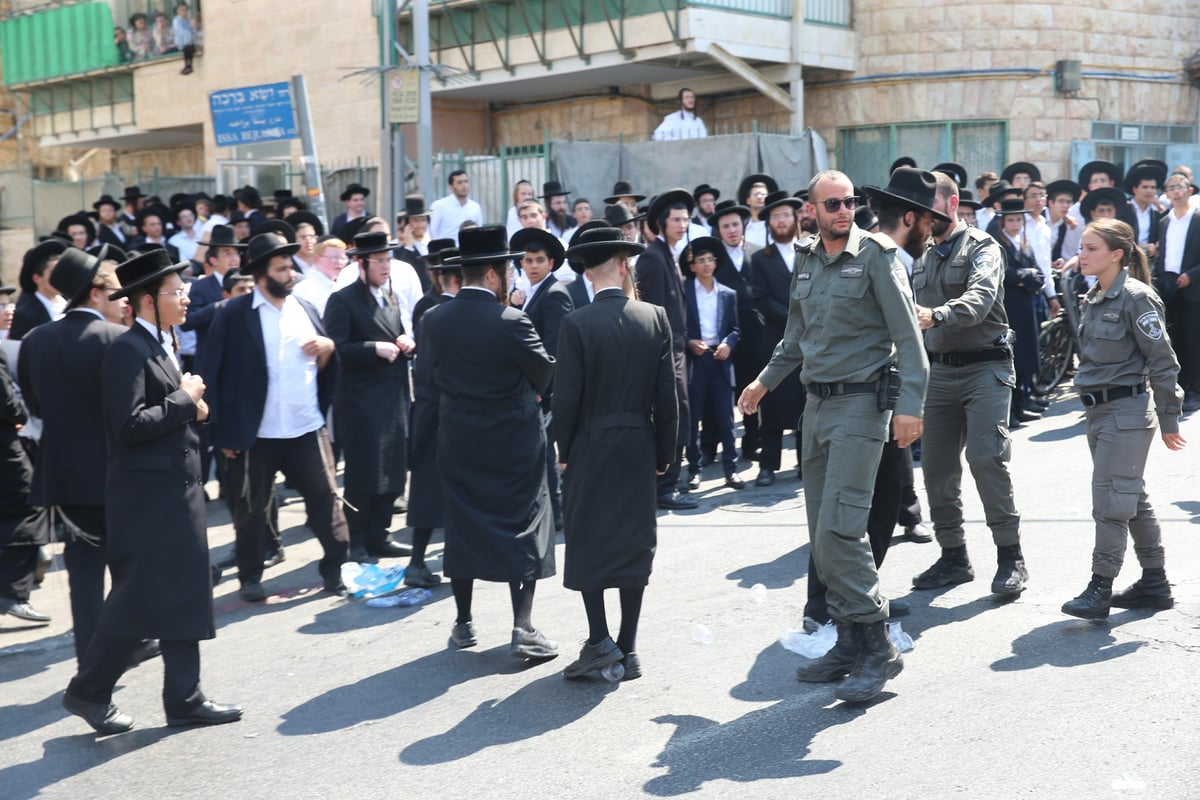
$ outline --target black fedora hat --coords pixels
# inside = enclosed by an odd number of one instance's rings
[[[225,247],[240,250],[246,249],[246,245],[238,242],[236,238],[236,234],[232,226],[217,224],[206,230],[206,238],[198,243],[198,245],[212,248]]]
[[[632,183],[624,180],[619,180],[615,182],[613,189],[613,194],[605,198],[605,204],[616,204],[623,197],[632,197],[635,203],[639,203],[647,197],[637,192],[634,188]]]
[[[1001,201],[1000,206],[996,213],[996,216],[1023,215],[1028,210],[1025,208],[1024,201],[1020,198],[1009,198]]]
[[[23,257],[18,283],[23,292],[34,293],[37,288],[33,281],[33,275],[49,258],[59,256],[69,247],[69,243],[58,237],[48,237],[37,245],[26,252]]]
[[[1014,188],[1007,180],[997,180],[990,188],[989,195],[982,201],[985,206],[990,207],[996,203],[1002,201],[1006,195],[1015,194],[1020,194],[1022,190]]]
[[[362,194],[364,198],[370,195],[370,189],[356,182],[352,182],[340,195],[340,200],[344,202],[348,201],[353,194]]]
[[[391,240],[387,233],[381,231],[358,233],[353,240],[353,247],[346,250],[346,255],[351,258],[385,252],[390,252],[399,246],[399,241]]]
[[[126,202],[131,202],[146,196],[141,190],[140,186],[135,185],[125,187],[122,198]]]
[[[698,255],[706,252],[718,256],[724,249],[722,242],[717,238],[710,236],[703,236],[690,240],[679,256],[679,266],[682,271],[691,271],[693,262]]]
[[[97,257],[103,260],[112,261],[118,264],[128,259],[128,255],[124,249],[112,244],[99,244],[90,248],[86,251],[89,255]]]
[[[122,207],[122,203],[108,194],[103,194],[97,201],[92,204],[92,208],[96,210],[105,205],[109,205],[119,211]]]
[[[426,258],[426,269],[444,269],[442,262],[446,255],[447,251],[454,250],[457,252],[455,240],[449,238],[440,238],[429,241]]]
[[[640,243],[630,242],[625,239],[624,234],[619,228],[605,227],[597,227],[583,233],[579,238],[579,242],[568,249],[566,256],[573,270],[581,274],[585,269],[599,265],[620,254],[636,255],[644,252],[646,246]]]
[[[974,199],[974,194],[968,189],[960,189],[959,196],[959,207],[975,210],[982,208],[982,203]]]
[[[710,194],[713,196],[714,202],[720,198],[720,191],[706,183],[702,183],[693,189],[693,197],[698,205],[701,196],[705,194]]]
[[[1078,202],[1082,192],[1079,184],[1068,179],[1061,179],[1049,183],[1046,187],[1046,191],[1048,200],[1052,200],[1056,195],[1067,193],[1071,196],[1072,203]]]
[[[736,200],[732,199],[728,199],[717,203],[713,213],[709,219],[710,227],[716,227],[720,218],[730,214],[737,214],[742,217],[743,224],[749,219],[751,212],[746,206],[738,204]]]
[[[867,231],[875,227],[879,224],[878,218],[874,211],[869,206],[864,204],[856,208],[854,215],[854,223],[860,228]]]
[[[308,224],[313,227],[315,234],[319,237],[325,234],[325,230],[324,225],[317,215],[307,210],[298,210],[286,216],[283,221],[295,230],[302,224]]]
[[[936,179],[932,172],[909,167],[899,167],[892,174],[887,187],[883,189],[876,187],[864,187],[864,191],[874,199],[882,201],[895,201],[915,210],[931,212],[934,218],[944,222],[950,222],[950,217],[933,209],[937,189]]]
[[[55,231],[63,233],[69,241],[73,241],[68,233],[69,226],[78,225],[86,229],[88,238],[87,241],[89,245],[96,239],[96,226],[89,216],[85,212],[81,211],[74,214],[70,215],[60,220]]]
[[[1080,211],[1085,221],[1089,221],[1096,207],[1101,204],[1111,204],[1118,211],[1128,202],[1125,195],[1121,190],[1114,187],[1102,187],[1102,188],[1090,191],[1080,202]]]
[[[1099,172],[1107,174],[1111,178],[1113,186],[1121,186],[1123,175],[1121,169],[1111,162],[1103,160],[1094,160],[1087,163],[1080,169],[1077,181],[1081,188],[1085,190],[1094,174]]]
[[[276,219],[267,219],[258,226],[254,231],[254,235],[258,235],[266,233],[277,233],[281,235],[290,243],[296,243],[296,233],[294,228],[287,221]]]
[[[273,190],[273,198],[276,204],[278,204],[287,200],[295,198],[291,190],[286,188],[282,188]]]
[[[1124,180],[1124,189],[1126,193],[1132,195],[1138,184],[1145,180],[1153,179],[1161,190],[1169,173],[1169,168],[1165,162],[1154,159],[1143,159],[1132,165],[1126,173]]]
[[[248,208],[257,209],[261,207],[262,203],[261,195],[255,187],[247,185],[233,192],[234,200],[245,204]]]
[[[631,215],[625,205],[617,204],[607,205],[604,210],[602,221],[607,224],[604,226],[619,227],[634,222],[638,222],[645,219],[646,215],[642,213]]]
[[[765,199],[763,208],[759,211],[760,219],[764,219],[768,218],[773,210],[782,207],[789,207],[794,210],[798,210],[803,207],[805,201],[790,194],[785,190],[780,190],[769,193]]]
[[[182,205],[186,203],[191,203],[191,195],[184,192],[179,192],[171,195],[168,200],[168,205],[173,211],[177,209]]]
[[[342,228],[339,237],[344,241],[351,242],[354,238],[367,224],[373,218],[369,216],[363,215],[347,222]]]
[[[681,204],[686,207],[689,219],[694,210],[694,201],[691,194],[687,190],[680,188],[674,188],[666,191],[656,196],[651,202],[647,214],[648,224],[652,232],[656,234],[660,232],[658,226],[658,218],[662,211],[672,205]]]
[[[202,201],[208,202],[212,202],[214,198],[210,197],[207,193],[203,191],[192,193],[191,198],[192,202],[195,203]]]
[[[1010,164],[1005,167],[1002,172],[1000,178],[1011,183],[1016,175],[1021,174],[1025,174],[1029,176],[1031,182],[1041,182],[1041,172],[1034,164],[1024,161],[1018,161]]]
[[[139,230],[140,230],[146,219],[152,216],[158,217],[164,226],[169,222],[174,219],[174,215],[167,207],[157,204],[145,206],[137,212],[136,219],[136,224]]]
[[[0,285],[0,295],[9,296],[19,291],[18,287],[10,285]]]
[[[566,196],[571,194],[572,192],[563,188],[560,182],[556,181],[543,182],[543,193],[540,197],[544,199],[549,199],[556,196]]]
[[[508,246],[507,232],[504,226],[483,226],[459,231],[459,255],[443,259],[443,264],[448,267],[458,267],[503,262],[513,258],[520,258],[524,253],[511,250]]]
[[[901,167],[917,168],[917,163],[911,156],[902,156],[893,161],[889,169],[889,175],[896,170]]]
[[[221,282],[223,291],[227,293],[231,293],[238,282],[245,280],[253,280],[253,276],[240,270],[240,268],[231,270],[224,275]]]
[[[968,180],[968,174],[966,170],[962,165],[955,162],[943,162],[933,167],[930,171],[943,173],[949,176],[957,184],[960,189],[964,188],[967,184]]]
[[[528,252],[529,245],[537,245],[540,250],[544,251],[554,264],[555,269],[562,265],[565,257],[565,249],[560,239],[546,230],[531,228],[523,228],[514,233],[509,242],[509,247],[514,251]]]
[[[108,296],[110,300],[120,299],[143,287],[150,285],[170,274],[180,272],[189,267],[189,262],[173,262],[168,252],[159,246],[139,253],[135,251],[134,255],[116,268],[116,275],[122,287]]]
[[[423,195],[407,195],[404,199],[404,210],[396,215],[399,218],[409,219],[429,216],[430,214]]]
[[[737,201],[739,204],[746,205],[751,189],[756,183],[763,183],[767,189],[768,194],[778,191],[779,187],[777,181],[770,176],[762,173],[755,173],[745,177],[739,185],[737,196]]]
[[[577,245],[585,232],[599,228],[612,227],[605,219],[595,218],[580,226],[574,231],[568,243],[568,248]],[[644,215],[640,215],[631,219],[643,219]]]
[[[191,201],[190,196],[185,196],[179,203],[171,206],[171,214],[172,221],[178,221],[180,214],[184,211],[190,211],[195,217],[196,211],[195,204]]]
[[[254,235],[249,242],[241,269],[247,273],[257,273],[260,268],[265,268],[272,258],[276,256],[291,256],[298,252],[300,245],[288,242],[282,234],[275,232],[266,232]]]
[[[107,254],[108,245],[101,245],[99,255],[93,255],[70,246],[64,251],[50,277],[50,284],[60,292],[69,307],[73,306],[85,297],[92,287],[92,283],[102,261],[113,259]]]

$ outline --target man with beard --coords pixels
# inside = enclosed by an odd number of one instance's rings
[[[830,613],[837,625],[838,644],[822,659],[806,660],[796,673],[801,680],[823,682],[845,677],[834,693],[839,700],[862,703],[877,697],[886,682],[900,672],[904,664],[887,634],[888,601],[880,595],[878,574],[865,533],[872,489],[895,398],[891,430],[901,448],[921,436],[923,399],[928,371],[907,282],[889,241],[865,233],[852,222],[857,201],[850,177],[836,171],[824,171],[813,177],[808,191],[817,215],[819,234],[811,243],[797,251],[786,331],[765,370],[743,393],[739,403],[744,414],[755,413],[763,396],[798,368],[809,392],[803,427],[805,493],[809,535],[818,571],[828,586]],[[895,395],[889,389],[892,363],[898,367],[899,385]]]
[[[961,492],[963,450],[975,481],[997,551],[998,567],[990,589],[995,595],[1018,596],[1029,581],[1019,537],[1020,518],[1014,503],[1011,477],[1007,465],[1012,452],[1007,423],[1015,376],[1004,295],[1005,258],[998,244],[988,235],[957,220],[958,188],[948,177],[938,173],[935,210],[949,217],[952,222],[934,221],[934,245],[912,267],[918,318],[932,365],[926,403],[927,426],[922,441],[922,463],[934,532],[943,552],[934,564],[913,579],[914,589],[930,589],[967,582],[975,578],[966,550]]]
[[[98,213],[97,237],[100,244],[109,244],[124,248],[127,238],[118,218],[120,210],[120,204],[111,195],[105,194],[92,206]]]
[[[783,339],[788,318],[796,255],[795,241],[798,229],[797,214],[804,202],[783,191],[777,191],[768,196],[761,213],[770,228],[769,244],[752,255],[748,278],[755,308],[764,321],[762,334],[759,340],[759,363],[766,364],[778,343]],[[773,485],[781,465],[784,430],[796,431],[796,449],[798,473],[802,473],[800,437],[800,419],[804,409],[805,397],[797,369],[783,377],[762,404],[762,413],[759,421],[760,469],[755,482],[759,486]]]
[[[326,592],[344,593],[339,568],[346,558],[348,538],[347,524],[336,491],[334,464],[325,421],[333,389],[335,347],[313,305],[292,295],[294,280],[292,255],[300,248],[277,233],[264,233],[250,239],[243,270],[255,278],[254,292],[225,302],[216,312],[208,336],[205,368],[206,396],[212,409],[213,444],[226,457],[228,486],[243,488],[233,499],[236,553],[241,599],[256,603],[267,598],[261,582],[265,556],[268,505],[277,471],[281,470],[304,499],[308,520],[324,551],[319,567]]]
[[[693,196],[696,206],[696,211],[692,219],[693,223],[699,226],[711,227],[711,217],[715,210],[716,204],[721,192],[704,182],[693,190]]]
[[[543,184],[543,192],[542,199],[546,201],[548,206],[547,221],[547,230],[560,239],[567,240],[577,225],[576,221],[567,211],[567,198],[571,192],[563,189],[559,181],[551,181]]]
[[[696,97],[694,91],[689,88],[682,88],[678,94],[680,109],[665,116],[662,122],[653,133],[653,139],[657,141],[664,141],[707,137],[707,130],[705,124],[695,113]]]

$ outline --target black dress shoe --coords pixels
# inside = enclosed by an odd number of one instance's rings
[[[250,602],[263,602],[266,598],[266,593],[261,583],[255,582],[243,586],[239,589],[238,594],[243,601]]]
[[[133,727],[134,721],[131,716],[122,712],[112,703],[104,704],[88,702],[72,696],[69,691],[63,695],[62,705],[68,712],[85,720],[94,730],[103,735],[108,735],[126,732]]]
[[[241,719],[243,711],[241,707],[236,705],[224,705],[206,701],[199,706],[184,715],[174,716],[168,714],[167,719],[168,726],[179,727],[195,725],[214,725],[230,723]]]
[[[131,668],[144,662],[160,656],[161,654],[161,647],[158,639],[151,639],[141,642],[135,649],[130,656],[128,664]]]
[[[775,481],[775,474],[774,470],[765,467],[760,470],[755,481],[756,486],[771,486]]]
[[[1030,422],[1042,419],[1042,414],[1022,409],[1015,410],[1013,416],[1021,422]]]
[[[738,474],[727,476],[725,480],[725,485],[730,488],[737,490],[739,490],[745,487],[745,481]]]
[[[690,474],[686,485],[688,490],[695,490],[700,488],[701,482],[701,477],[699,473]]]
[[[374,564],[378,563],[378,558],[369,554],[365,548],[361,547],[352,547],[349,551],[348,560],[352,562]]]
[[[683,510],[696,508],[699,501],[681,494],[677,491],[668,494],[660,495],[657,500],[658,508],[670,510]]]
[[[412,555],[412,548],[388,538],[380,545],[369,550],[369,555],[379,558],[391,558],[406,557]]]
[[[330,579],[325,579],[323,587],[323,591],[330,594],[340,597],[345,597],[349,595],[349,591],[342,581],[340,577]]]

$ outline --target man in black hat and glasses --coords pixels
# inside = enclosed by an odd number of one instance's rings
[[[204,498],[196,425],[208,419],[204,381],[198,376],[180,372],[173,348],[171,326],[182,323],[189,303],[180,273],[188,265],[172,262],[165,251],[154,250],[128,260],[116,269],[122,288],[110,297],[129,297],[136,314],[134,324],[107,348],[101,372],[101,403],[108,450],[108,476],[105,489],[109,564],[113,581],[94,636],[63,698],[63,706],[103,735],[129,731],[134,720],[112,704],[112,691],[142,639],[159,638],[164,665],[162,701],[169,726],[225,724],[242,718],[241,707],[211,703],[200,689],[200,640],[215,637]]]

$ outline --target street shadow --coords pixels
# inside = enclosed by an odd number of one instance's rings
[[[40,702],[0,706],[0,719],[6,720],[4,726],[0,728],[0,740],[16,738],[41,728],[61,719],[63,715],[61,704],[62,691],[57,691]]]
[[[449,582],[445,582],[431,590],[433,594],[429,600],[417,606],[402,607],[375,608],[367,606],[365,600],[356,599],[334,605],[317,613],[312,620],[297,629],[301,634],[322,635],[337,634],[352,630],[366,629],[399,621],[419,613],[424,609],[453,597]]]
[[[1193,524],[1200,524],[1200,502],[1196,501],[1177,501],[1172,504],[1187,514],[1193,515],[1190,521]]]
[[[993,595],[987,595],[957,606],[950,607],[930,606],[931,600],[955,588],[951,586],[929,590],[913,591],[899,598],[910,604],[912,611],[911,615],[899,618],[903,629],[915,642],[923,633],[938,627],[964,622],[980,614],[1015,601],[1017,599]]]
[[[1035,442],[1050,442],[1063,441],[1078,437],[1086,431],[1086,420],[1080,417],[1071,424],[1053,429],[1040,431],[1030,436],[1029,440]],[[1057,419],[1060,415],[1055,414],[1051,417],[1043,417],[1043,423],[1052,418]],[[1063,417],[1069,416],[1063,413]]]
[[[806,577],[809,558],[809,543],[805,544],[768,562],[745,566],[727,574],[725,579],[737,581],[740,588],[749,588],[759,582],[769,589],[787,588],[793,586],[800,579]]]
[[[410,710],[443,695],[453,687],[485,676],[520,672],[529,668],[531,662],[520,662],[510,657],[508,645],[484,651],[447,649],[438,651],[369,677],[328,691],[309,700],[282,715],[283,721],[276,730],[283,735],[294,736],[328,733],[387,718]]]
[[[45,671],[55,664],[75,658],[73,631],[49,636],[36,642],[13,645],[7,648],[0,648],[0,684],[23,679]]]
[[[45,742],[43,756],[32,761],[0,768],[0,782],[5,800],[31,800],[42,795],[45,790],[63,780],[74,777],[122,756],[140,750],[182,730],[164,727],[160,728],[138,729],[116,736],[101,737],[91,732],[51,739]],[[87,727],[80,719],[79,727]]]
[[[992,664],[993,671],[1016,671],[1049,666],[1066,668],[1101,663],[1134,653],[1144,645],[1143,641],[1118,642],[1111,632],[1112,628],[1145,617],[1146,613],[1129,610],[1112,616],[1105,622],[1092,622],[1072,618],[1062,620],[1037,628],[1018,637],[1012,643],[1013,654]]]
[[[470,757],[487,748],[501,746],[538,737],[576,722],[597,707],[610,692],[616,691],[620,684],[603,681],[567,681],[556,671],[524,686],[504,700],[486,700],[450,730],[415,742],[401,751],[399,758],[402,763],[421,766],[447,763]]]

